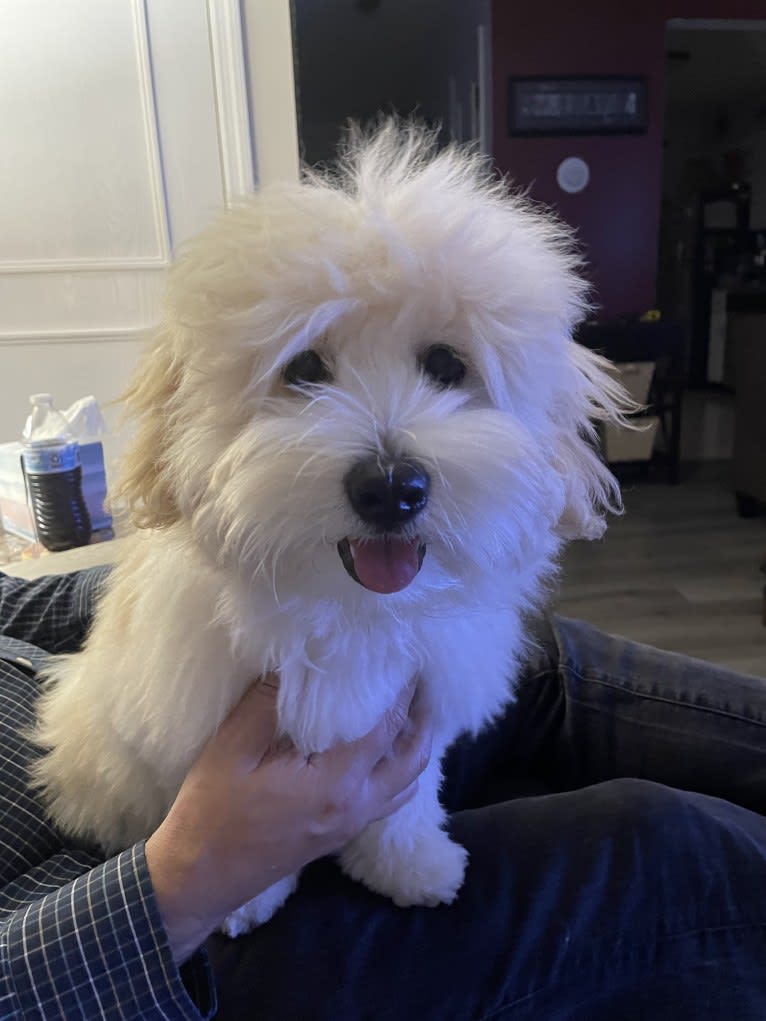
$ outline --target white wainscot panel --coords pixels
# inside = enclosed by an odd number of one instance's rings
[[[0,156],[0,273],[94,268],[124,268],[162,264],[168,257],[169,243],[144,0],[3,0],[0,39],[2,150]]]
[[[19,439],[29,408],[28,395],[37,392],[51,392],[57,407],[65,408],[82,396],[93,394],[101,404],[110,432],[105,444],[111,460],[122,451],[127,437],[127,429],[121,421],[122,406],[113,404],[123,393],[137,365],[145,337],[130,338],[126,336],[118,341],[102,337],[99,342],[50,341],[0,345],[0,373],[3,399],[0,403],[0,442]]]
[[[135,270],[121,273],[91,272],[44,274],[0,274],[0,345],[6,340],[17,340],[18,335],[100,329],[144,328],[158,322],[160,298],[166,276],[163,271]]]

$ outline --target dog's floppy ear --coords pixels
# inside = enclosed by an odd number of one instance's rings
[[[171,410],[181,379],[181,363],[177,354],[175,328],[167,322],[158,329],[148,350],[143,356],[135,377],[123,397],[128,416],[138,420],[137,432],[121,464],[118,478],[111,498],[113,502],[124,501],[130,512],[131,520],[136,527],[145,528],[161,527],[176,521],[180,515],[168,479],[167,453],[171,432]]]
[[[555,530],[565,539],[596,539],[605,531],[604,515],[608,512],[621,514],[622,506],[618,483],[602,460],[597,425],[599,421],[626,424],[625,416],[638,407],[609,371],[610,363],[571,340],[566,347],[569,364],[568,385],[562,392],[553,415],[556,426],[553,465],[564,481],[565,505]]]

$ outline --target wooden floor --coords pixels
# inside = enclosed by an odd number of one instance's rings
[[[624,482],[625,516],[612,519],[605,538],[597,542],[572,544],[565,557],[557,609],[564,614],[589,621],[604,630],[673,651],[681,652],[766,678],[766,630],[761,619],[764,578],[758,568],[766,558],[766,519],[742,520],[736,514],[726,463],[685,469],[682,484],[673,487],[660,482]]]

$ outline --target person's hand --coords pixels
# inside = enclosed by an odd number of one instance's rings
[[[176,962],[183,962],[229,914],[278,880],[297,871],[307,863],[340,848],[373,821],[393,813],[412,798],[431,753],[431,733],[418,706],[414,679],[401,693],[395,705],[369,733],[358,740],[306,758],[287,742],[275,742],[277,678],[270,676],[255,682],[207,744],[186,778],[166,819],[146,843],[146,858],[159,908]]]

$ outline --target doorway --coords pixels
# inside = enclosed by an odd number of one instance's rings
[[[661,307],[666,314],[689,324],[688,383],[693,387],[734,386],[734,353],[731,341],[731,320],[739,311],[766,308],[766,21],[708,21],[676,19],[669,22],[666,37],[665,116],[658,292]]]

